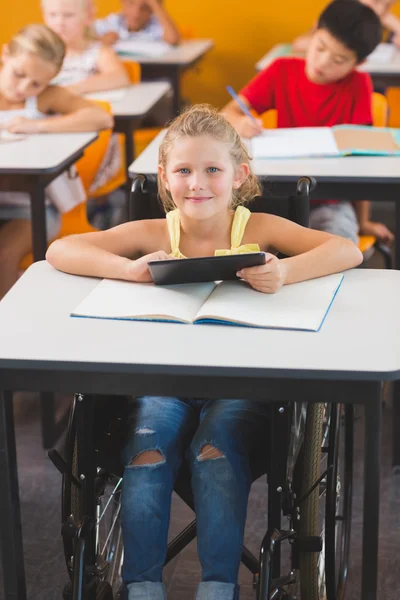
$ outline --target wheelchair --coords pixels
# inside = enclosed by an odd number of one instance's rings
[[[293,400],[282,403],[269,402],[269,456],[250,456],[253,481],[266,474],[268,489],[268,527],[263,538],[258,558],[243,546],[242,562],[252,573],[256,600],[286,599],[291,600],[340,600],[344,598],[348,567],[351,526],[353,463],[353,406],[320,403],[299,403]],[[108,396],[106,389],[101,397],[76,393],[71,411],[64,456],[52,449],[48,456],[62,474],[62,535],[67,572],[69,577],[63,592],[63,600],[125,600],[122,579],[123,547],[120,517],[123,466],[120,457],[125,438],[129,399],[124,397]],[[249,208],[259,211],[270,210],[306,225],[309,196],[313,183],[310,178],[303,178],[298,182],[295,196],[279,198],[268,195],[260,198]],[[140,175],[133,181],[130,208],[130,218],[158,217],[161,209],[149,191],[156,183]],[[192,521],[169,545],[166,557],[166,565],[196,537],[196,520]],[[184,463],[177,477],[175,492],[193,509],[194,503],[190,485],[189,466]],[[283,517],[287,527],[282,526]]]

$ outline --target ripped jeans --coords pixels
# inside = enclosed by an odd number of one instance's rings
[[[172,493],[176,477],[183,460],[187,460],[190,467],[197,522],[198,554],[202,569],[202,580],[197,590],[196,600],[235,600],[239,599],[238,573],[241,557],[249,491],[252,483],[249,456],[253,450],[267,453],[268,404],[244,400],[213,400],[158,397],[134,398],[130,420],[130,434],[123,455],[125,467],[122,500],[122,524],[124,540],[124,558],[123,577],[127,590],[127,600],[165,600],[166,596],[162,580],[162,573],[166,555]],[[145,454],[136,466],[133,461],[148,451],[152,451],[153,460],[147,463]]]

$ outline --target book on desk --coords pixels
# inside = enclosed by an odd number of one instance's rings
[[[343,274],[334,274],[324,277],[284,286],[276,294],[266,294],[256,291],[243,281],[210,282],[193,284],[186,284],[160,287],[150,283],[139,283],[111,280],[104,280],[72,311],[71,316],[91,318],[169,322],[191,324],[204,324],[208,323],[266,328],[291,329],[309,331],[319,331],[343,280]]]
[[[340,157],[353,155],[360,156],[400,156],[400,130],[389,128],[377,128],[365,126],[340,125],[332,127],[317,127],[295,128],[267,129],[260,135],[253,138],[250,143],[253,158],[260,159],[283,158],[297,158]]]

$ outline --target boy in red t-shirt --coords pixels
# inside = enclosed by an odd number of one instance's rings
[[[270,109],[277,109],[278,127],[306,127],[331,126],[343,124],[372,125],[371,103],[373,90],[371,80],[368,74],[357,71],[356,67],[374,50],[381,38],[381,24],[375,12],[364,4],[345,0],[335,0],[321,14],[317,29],[313,35],[305,58],[279,58],[260,73],[240,92],[240,98],[247,107],[261,114]],[[394,236],[383,224],[371,222],[369,218],[369,202],[363,201],[353,203],[334,201],[327,203],[313,202],[310,218],[310,227],[343,236],[357,242],[358,231],[364,235],[375,235],[379,240],[390,241]],[[250,138],[262,132],[262,124],[260,120],[255,121],[246,116],[235,101],[231,101],[222,111],[241,136]]]

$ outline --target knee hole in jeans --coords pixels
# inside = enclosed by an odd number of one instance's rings
[[[131,461],[129,466],[148,466],[163,463],[165,462],[165,459],[161,452],[157,450],[147,450],[140,453],[135,457]]]
[[[209,444],[206,444],[201,450],[199,455],[198,456],[198,460],[200,461],[216,459],[225,457],[224,456],[224,455],[221,451]]]

